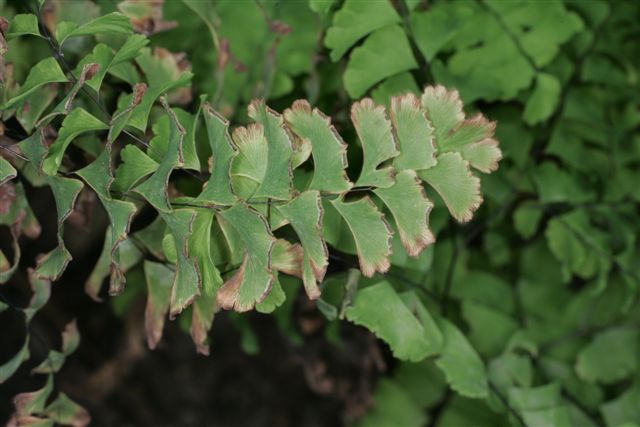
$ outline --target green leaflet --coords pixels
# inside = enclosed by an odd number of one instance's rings
[[[630,376],[639,369],[638,352],[640,348],[640,333],[636,330],[622,327],[608,330],[597,334],[592,341],[579,352],[576,361],[576,372],[580,377],[589,382],[615,383]]]
[[[384,79],[399,73],[413,69],[418,66],[411,50],[410,44],[404,31],[400,26],[395,25],[379,29],[366,39],[362,46],[355,48],[351,56],[344,75],[344,84],[347,91],[352,98],[358,98],[366,93],[369,88]],[[379,52],[385,52],[386,56],[381,56]]]
[[[158,170],[159,164],[148,156],[145,152],[133,145],[128,145],[120,151],[120,157],[122,162],[116,171],[115,178],[111,186],[115,190],[125,192],[139,184],[142,179]]]
[[[167,189],[170,175],[174,168],[181,166],[183,163],[183,156],[182,145],[184,136],[186,132],[178,120],[173,110],[163,101],[166,113],[170,118],[170,125],[168,135],[168,144],[165,156],[154,173],[145,181],[137,186],[132,190],[142,195],[153,206],[158,210],[166,212],[172,210],[168,200]]]
[[[51,293],[51,282],[48,280],[42,279],[36,276],[33,269],[28,269],[29,281],[32,292],[32,296],[27,307],[23,310],[27,323],[31,321],[35,315],[49,300]]]
[[[0,186],[11,180],[17,176],[17,172],[13,166],[6,160],[2,157],[0,157]]]
[[[435,241],[435,237],[428,227],[428,218],[433,205],[424,193],[421,183],[413,170],[404,170],[396,175],[396,182],[390,188],[378,188],[373,191],[385,204],[394,217],[404,247],[409,255],[416,256],[421,253],[424,248]]]
[[[144,261],[144,271],[147,288],[147,299],[145,313],[145,329],[148,347],[151,349],[155,349],[162,336],[165,319],[169,310],[174,273],[170,268],[163,264],[148,261]]]
[[[54,281],[58,279],[72,258],[65,246],[63,241],[64,221],[71,213],[75,204],[76,199],[83,187],[82,182],[75,179],[52,176],[47,178],[48,183],[53,193],[56,203],[58,223],[58,231],[57,235],[58,245],[55,249],[39,259],[37,265],[36,273],[39,278],[46,279]]]
[[[388,343],[395,357],[402,360],[419,361],[438,350],[437,346],[434,346],[433,335],[439,333],[435,324],[431,323],[432,329],[426,329],[425,324],[413,315],[411,311],[387,281],[383,281],[358,291],[355,297],[354,305],[348,308],[345,313],[348,320],[359,325],[365,326],[383,340]]]
[[[264,177],[253,195],[254,198],[270,198],[278,200],[287,200],[291,198],[292,182],[291,159],[293,152],[292,142],[285,126],[282,116],[266,106],[263,101],[253,101],[249,106],[249,116],[264,129],[264,135],[268,145],[268,152]]]
[[[314,165],[313,177],[308,188],[329,193],[341,193],[350,189],[353,185],[349,180],[346,174],[347,161],[346,152],[348,148],[331,123],[330,119],[317,109],[311,109],[311,105],[306,100],[297,100],[292,107],[284,112],[285,119],[292,130],[298,137],[310,142]]]
[[[435,129],[435,142],[439,152],[459,152],[465,160],[469,161],[470,165],[484,173],[489,173],[495,171],[502,156],[496,140],[492,138],[495,130],[495,122],[489,122],[480,114],[470,119],[464,120],[465,115],[462,109],[462,104],[457,91],[447,91],[444,86],[428,87],[422,97],[422,103],[427,115],[431,120]]]
[[[469,343],[466,338],[453,323],[443,318],[435,319],[444,338],[444,343],[441,356],[437,359],[435,363],[444,373],[451,388],[460,394],[467,397],[474,398],[483,398],[488,396],[489,391],[485,366],[480,358],[474,349]]]
[[[39,30],[37,15],[29,14],[17,14],[12,19],[8,30],[5,36],[7,40],[17,37],[27,35],[34,35],[40,37],[42,37]]]
[[[400,73],[388,78],[375,87],[371,92],[371,96],[374,101],[379,104],[388,105],[392,97],[404,95],[411,93],[418,93],[420,90],[411,73],[407,71],[407,72]]]
[[[41,128],[51,123],[54,118],[60,115],[68,115],[71,111],[75,98],[86,82],[96,71],[100,65],[93,63],[86,63],[81,69],[79,76],[71,89],[67,93],[65,97],[57,104],[55,108],[39,119],[34,123],[29,123],[29,125]]]
[[[363,427],[388,426],[395,425],[409,427],[420,427],[426,425],[428,418],[420,406],[416,404],[414,398],[409,392],[393,381],[384,378],[378,383],[374,397],[376,404],[374,408],[369,412],[365,416],[356,426]]]
[[[159,214],[166,224],[172,238],[176,253],[176,271],[171,291],[170,314],[172,319],[180,313],[188,306],[192,303],[198,294],[201,287],[202,277],[197,260],[191,252],[190,240],[194,231],[193,226],[196,215],[195,211],[190,209],[180,209],[167,212],[159,211]]]
[[[322,235],[322,221],[323,213],[320,195],[318,191],[311,190],[302,193],[291,201],[284,205],[275,207],[290,223],[299,237],[304,251],[303,260],[303,282],[309,299],[317,299],[320,295],[320,290],[317,283],[322,283],[328,264],[328,250]]]
[[[333,24],[328,30],[325,39],[325,45],[332,50],[330,54],[332,60],[336,61],[343,56],[346,51],[360,39],[375,30],[401,21],[401,19],[389,1],[364,2],[356,0],[347,0],[339,11],[334,15]]]
[[[207,334],[211,327],[215,312],[219,309],[216,301],[217,293],[223,283],[219,270],[215,266],[215,254],[217,250],[213,244],[211,239],[214,220],[214,211],[209,209],[198,209],[192,226],[193,231],[189,241],[189,255],[196,258],[201,278],[201,284],[199,294],[194,300],[191,327],[191,335],[199,353],[209,355],[209,348]]]
[[[134,109],[128,122],[129,125],[143,132],[147,129],[148,118],[154,103],[160,96],[173,90],[174,89],[189,86],[192,76],[191,72],[184,72],[179,77],[174,80],[168,80],[161,83],[153,84],[149,83],[149,87],[141,101]]]
[[[508,397],[510,403],[521,415],[527,425],[537,425],[562,426],[573,425],[571,421],[567,406],[563,405],[559,386],[556,382],[547,385],[531,388],[510,388]]]
[[[536,85],[531,95],[526,104],[523,117],[526,123],[530,125],[534,125],[547,120],[555,110],[559,101],[562,90],[560,82],[555,76],[544,73],[539,73],[536,81]]]
[[[427,169],[435,165],[437,161],[435,155],[436,151],[435,140],[433,136],[434,130],[421,105],[420,101],[413,93],[391,98],[391,118],[397,138],[399,153],[393,160],[394,167],[399,171],[410,169],[416,170]]]
[[[53,375],[48,375],[46,383],[41,389],[31,392],[18,394],[14,397],[15,415],[27,415],[41,413],[44,409],[48,398],[53,390]]]
[[[57,96],[58,92],[57,84],[48,84],[37,89],[26,98],[16,112],[16,117],[25,131],[30,132],[33,130],[40,117],[45,111]]]
[[[233,309],[240,312],[251,310],[255,305],[266,298],[274,282],[274,278],[271,266],[271,250],[276,240],[271,233],[264,218],[257,212],[243,203],[239,203],[228,209],[223,211],[219,214],[237,233],[244,252],[242,262],[237,272],[225,282],[218,292],[217,297],[218,304],[225,309]]]
[[[210,164],[211,171],[211,175],[203,190],[197,198],[197,200],[209,203],[223,205],[231,205],[237,200],[231,189],[230,171],[232,159],[237,155],[237,149],[230,136],[228,130],[229,122],[223,117],[213,110],[209,104],[205,103],[203,106],[203,114],[213,158]]]
[[[356,184],[357,186],[390,187],[394,181],[393,175],[395,171],[389,166],[378,169],[381,164],[399,154],[391,129],[391,124],[387,118],[384,107],[375,105],[371,99],[365,99],[352,105],[351,118],[362,145],[363,155],[363,166]]]
[[[604,418],[608,427],[627,425],[626,423],[633,425],[640,422],[640,409],[637,404],[638,400],[640,397],[640,386],[636,383],[616,398],[604,404],[599,408]]]
[[[462,315],[469,326],[470,330],[468,336],[469,341],[478,352],[483,355],[493,356],[499,354],[505,347],[509,339],[518,329],[518,324],[513,318],[492,307],[473,301],[464,301],[462,305]],[[486,334],[486,330],[491,330],[492,334]]]
[[[147,89],[146,83],[136,83],[133,90],[129,104],[117,110],[113,115],[111,119],[109,133],[107,139],[109,143],[113,143],[124,129],[129,121],[134,110],[142,100]]]
[[[24,361],[28,359],[30,355],[29,348],[29,341],[28,336],[25,342],[18,352],[8,361],[1,365],[0,366],[0,384],[4,383],[8,379],[15,373],[22,363]]]
[[[114,12],[109,14],[101,16],[90,21],[83,25],[79,25],[73,22],[59,22],[56,28],[56,38],[60,46],[63,46],[67,39],[73,37],[92,35],[103,33],[116,33],[129,34],[133,33],[133,29],[130,20],[124,15],[118,12]]]
[[[103,282],[106,277],[110,277],[112,265],[112,252],[113,246],[112,242],[113,232],[109,226],[105,234],[105,238],[101,254],[85,284],[84,290],[95,302],[101,302],[102,300],[99,295]],[[143,257],[141,252],[129,238],[121,242],[117,247],[120,259],[117,265],[118,270],[124,274],[132,267],[138,263]],[[115,288],[113,293],[116,293],[121,289]],[[124,282],[114,282],[119,285]]]
[[[90,421],[90,415],[86,410],[72,400],[65,394],[61,392],[58,394],[57,398],[46,407],[44,413],[54,424],[69,425],[87,425]]]
[[[97,63],[100,67],[95,75],[85,83],[98,93],[107,73],[114,67],[135,58],[139,53],[141,49],[147,45],[149,41],[145,36],[136,34],[128,37],[122,46],[116,52],[110,47],[101,43],[96,45],[91,53],[81,60],[76,68],[77,71],[86,64],[93,63]]]
[[[195,119],[192,115],[181,109],[173,109],[177,120],[185,131],[181,147],[183,160],[180,168],[190,169],[198,171],[200,168],[200,164],[196,150],[194,132],[194,127]],[[152,159],[161,164],[161,162],[168,152],[171,139],[171,122],[172,118],[168,115],[164,115],[157,120],[152,127],[154,136],[150,143],[146,154]]]
[[[472,12],[471,8],[455,7],[445,3],[437,3],[424,12],[415,12],[411,14],[411,27],[415,38],[415,42],[427,61],[432,61],[437,53],[453,39],[464,25],[466,21],[471,18]]]
[[[339,213],[345,221],[351,231],[357,247],[360,268],[364,276],[371,277],[377,272],[384,273],[390,268],[391,243],[392,232],[382,213],[376,207],[369,197],[366,196],[358,201],[346,203],[341,199],[332,200],[331,204]]]
[[[113,178],[111,163],[111,146],[107,146],[95,161],[84,168],[76,172],[95,192],[98,196],[110,219],[111,237],[110,287],[109,291],[110,295],[117,295],[123,291],[125,282],[124,273],[120,267],[120,255],[119,246],[127,237],[132,219],[137,209],[133,203],[111,198],[110,189]]]
[[[438,156],[438,161],[437,165],[429,169],[418,171],[418,176],[436,190],[445,203],[451,214],[454,218],[461,222],[467,222],[472,218],[473,214],[482,202],[482,197],[480,193],[480,180],[471,173],[468,162],[458,153],[445,153]]]
[[[423,35],[425,41],[416,43],[428,58],[440,50],[454,50],[445,63],[438,60],[433,61],[432,68],[436,80],[444,84],[457,87],[468,102],[481,98],[490,100],[515,98],[518,92],[529,87],[538,73],[537,69],[549,64],[557,54],[560,46],[583,28],[582,19],[574,12],[569,12],[561,1],[552,1],[545,4],[522,2],[506,2],[488,0],[481,2],[454,2],[444,3],[425,12],[417,14],[413,21],[414,32],[418,35]],[[426,27],[440,16],[448,16],[451,22],[441,27]]]
[[[268,158],[269,146],[264,134],[264,128],[259,124],[252,124],[247,127],[239,127],[234,130],[233,135],[233,139],[238,150],[238,154],[231,160],[231,184],[233,193],[240,198],[246,200],[250,199],[257,189],[261,186],[267,170],[267,162],[264,160]]]
[[[563,267],[562,271],[564,280],[568,281],[573,274],[583,278],[591,278],[597,275],[602,275],[607,273],[611,267],[611,258],[606,245],[608,236],[598,229],[591,226],[589,217],[584,210],[577,209],[568,213],[554,217],[548,224],[545,234],[547,241],[550,250],[561,263]],[[607,283],[601,283],[601,290]]]
[[[9,109],[17,104],[31,94],[37,89],[42,86],[49,83],[63,83],[69,81],[55,59],[51,57],[43,60],[31,68],[30,72],[25,81],[13,98],[7,101],[2,107],[3,111]]]
[[[68,147],[75,138],[84,133],[108,129],[107,125],[92,115],[82,108],[75,108],[69,115],[65,117],[57,139],[49,148],[49,152],[43,163],[43,171],[49,175],[55,175],[60,167],[65,152]]]

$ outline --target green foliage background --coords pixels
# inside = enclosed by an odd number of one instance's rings
[[[169,1],[157,8],[141,1],[55,1],[42,6],[34,2],[1,2],[0,12],[10,23],[3,60],[1,181],[16,174],[33,186],[50,185],[57,200],[60,246],[30,276],[34,297],[24,313],[27,323],[48,298],[49,286],[43,279],[57,279],[68,259],[62,227],[80,190],[68,174],[89,164],[102,168],[80,172],[110,214],[114,232],[106,231],[104,252],[87,283],[87,292],[98,299],[103,280],[111,274],[110,293],[121,292],[126,272],[127,289],[112,301],[116,310],[124,310],[133,295],[148,292],[148,344],[158,343],[167,311],[180,313],[188,296],[171,296],[174,264],[186,275],[189,265],[177,242],[207,246],[215,243],[188,241],[184,217],[172,223],[162,195],[152,194],[164,177],[150,183],[135,200],[120,196],[156,169],[178,165],[170,156],[180,124],[186,129],[183,172],[172,175],[173,206],[183,216],[208,177],[201,172],[212,148],[203,121],[215,125],[217,115],[202,107],[198,95],[207,94],[211,107],[235,125],[251,123],[246,109],[253,98],[264,98],[271,108],[282,112],[302,97],[328,115],[349,146],[347,176],[355,181],[363,159],[350,115],[351,103],[365,96],[390,109],[391,97],[407,93],[421,94],[424,86],[439,84],[459,91],[468,118],[479,112],[496,123],[495,136],[504,155],[495,174],[479,174],[484,202],[469,223],[462,225],[455,219],[466,219],[426,185],[427,196],[434,204],[428,225],[436,240],[416,257],[408,257],[395,233],[389,271],[366,278],[359,274],[354,243],[325,211],[324,237],[330,245],[330,267],[317,306],[336,330],[345,320],[365,326],[386,342],[399,362],[376,386],[374,404],[362,419],[348,421],[364,426],[557,425],[640,426],[639,202],[640,198],[640,91],[638,85],[640,49],[640,3],[631,1],[384,1]],[[62,351],[54,351],[36,372],[50,375],[46,386],[17,417],[34,414],[53,423],[87,420],[87,414],[63,394],[45,406],[54,374],[77,346],[75,325],[69,324]],[[257,308],[272,313],[295,344],[303,343],[291,323],[294,296],[302,289],[299,280],[282,276],[281,296]],[[1,225],[21,225],[14,233],[33,238],[39,228],[21,184],[16,184],[15,201],[2,215]],[[203,353],[216,297],[193,305],[180,318]],[[127,216],[146,202],[158,210],[171,232],[158,219],[120,244]],[[39,142],[44,119],[55,125],[60,152],[50,151],[46,160]],[[120,136],[126,145],[114,147],[117,168],[111,188],[103,182],[112,145]],[[469,177],[448,171],[440,178],[451,184],[456,197],[469,186]],[[3,381],[28,357],[28,339],[20,352],[0,369]],[[28,87],[29,75],[43,59],[41,85],[17,101]],[[0,278],[10,286],[12,259],[0,252]],[[147,84],[148,116],[139,113],[138,82]],[[386,242],[384,230],[376,240],[375,226],[359,234],[371,233],[370,253]],[[437,145],[440,149],[446,133],[429,112]],[[127,17],[106,23],[94,19],[118,11]],[[15,14],[33,12],[35,21],[25,17],[16,33]],[[242,228],[261,227],[240,213],[229,221],[248,221]],[[190,217],[196,231],[213,219]],[[167,113],[156,99],[164,94],[174,113]],[[129,18],[137,31],[147,32],[148,38],[128,34]],[[203,265],[235,262],[212,258],[197,260]],[[87,85],[66,83],[69,70]],[[237,320],[243,336],[252,335],[247,322]],[[101,63],[97,78],[83,65]],[[46,176],[39,175],[32,159],[41,159]],[[152,136],[148,150],[134,143]],[[110,266],[117,248],[121,262]],[[59,25],[66,20],[88,28]],[[76,109],[65,109],[65,100],[72,100]],[[265,206],[253,205],[271,220]],[[45,40],[47,27],[57,41]],[[69,146],[73,163],[62,155]],[[7,254],[20,254],[17,243]],[[475,201],[462,206],[472,212]],[[371,194],[385,186],[373,184]]]

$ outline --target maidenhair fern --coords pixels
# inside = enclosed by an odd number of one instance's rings
[[[129,18],[114,12],[82,25],[60,22],[55,34],[41,34],[36,15],[16,15],[6,34],[7,38],[31,36],[46,38],[60,55],[37,62],[21,85],[4,89],[2,109],[4,120],[15,116],[30,134],[12,147],[8,161],[0,158],[0,184],[16,193],[1,222],[11,226],[14,252],[11,263],[2,255],[0,283],[6,283],[20,261],[19,234],[33,237],[38,226],[30,210],[16,170],[34,185],[51,187],[57,210],[57,246],[39,258],[31,277],[35,298],[25,312],[27,320],[47,297],[49,282],[58,280],[73,259],[64,242],[64,227],[82,191],[91,189],[104,208],[110,221],[102,253],[87,284],[87,292],[98,300],[102,280],[109,275],[109,295],[117,295],[125,289],[125,271],[142,262],[148,286],[146,328],[149,347],[155,347],[161,338],[165,315],[173,318],[191,306],[191,333],[199,352],[208,353],[207,333],[219,308],[243,312],[254,309],[269,313],[286,301],[279,275],[299,276],[310,300],[321,298],[332,251],[355,254],[363,277],[383,276],[392,266],[392,239],[396,233],[406,253],[414,258],[436,240],[428,222],[434,202],[426,193],[440,198],[457,221],[468,222],[482,201],[479,179],[472,170],[488,174],[496,169],[502,154],[493,135],[496,125],[479,114],[467,119],[457,91],[429,85],[420,96],[410,93],[392,98],[388,109],[366,98],[352,104],[350,120],[358,140],[342,137],[328,117],[304,99],[279,114],[261,100],[254,100],[248,107],[249,124],[230,129],[230,123],[203,98],[195,115],[170,107],[166,93],[190,83],[191,72],[157,73],[160,58],[151,54],[146,37],[134,34]],[[359,292],[353,306],[344,308],[346,319],[366,326],[390,344],[397,357],[413,361],[438,354],[438,364],[448,376],[453,388],[470,397],[487,396],[487,386],[482,363],[462,334],[446,318],[434,318],[414,294],[397,294],[387,281],[378,278],[376,284]],[[122,34],[128,37],[118,49],[100,43],[72,69],[60,57],[64,44],[72,38],[97,33]],[[128,83],[132,91],[121,96],[112,115],[99,101],[100,89],[107,73]],[[53,353],[35,372],[53,374],[77,345],[77,332],[72,324],[64,334],[62,351]],[[180,169],[203,182],[189,197],[172,189],[171,176]],[[155,222],[131,234],[131,222],[145,205],[158,212]],[[25,413],[48,411],[41,405],[51,390],[51,378],[45,387],[31,396]],[[9,376],[27,356],[29,342],[2,370],[2,380]],[[56,105],[41,93],[64,83],[71,87]],[[66,160],[71,146],[81,149],[87,163],[78,169]],[[205,133],[212,156],[204,158],[196,140]],[[362,159],[359,171],[348,167],[348,154]],[[147,143],[138,131],[145,132],[151,115],[153,138]],[[146,75],[146,83],[138,82],[134,61]],[[337,43],[332,54],[339,55],[348,45]],[[81,92],[99,109],[78,100]],[[389,315],[377,311],[377,303],[383,302]],[[470,366],[468,373],[458,370],[460,363]],[[91,143],[90,136],[98,136],[102,142]],[[141,145],[123,145],[127,138]],[[351,28],[349,38],[360,37]],[[153,109],[158,99],[163,108]]]

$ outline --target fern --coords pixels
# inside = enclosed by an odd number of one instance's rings
[[[290,318],[298,285],[328,321],[345,320],[364,327],[386,343],[398,362],[376,385],[375,404],[359,425],[455,425],[479,423],[490,425],[620,425],[640,420],[637,413],[637,254],[637,104],[637,45],[633,45],[636,5],[553,0],[545,4],[483,0],[464,2],[321,1],[243,4],[186,1],[143,4],[127,0],[103,9],[87,7],[73,23],[64,12],[45,24],[41,10],[0,19],[1,91],[0,223],[11,240],[0,249],[0,285],[27,280],[33,293],[29,304],[16,304],[0,289],[0,310],[21,310],[29,332],[14,356],[0,366],[0,382],[7,381],[30,356],[34,316],[48,300],[51,287],[74,261],[65,241],[65,228],[88,196],[103,206],[109,221],[101,254],[84,286],[88,295],[100,302],[107,277],[109,296],[146,287],[145,332],[150,349],[160,344],[167,315],[189,329],[198,353],[209,354],[208,333],[219,310],[270,312],[294,344],[302,341]],[[74,322],[65,328],[61,341],[33,371],[47,381],[40,390],[16,396],[13,423],[88,424],[88,413],[61,392],[53,400],[54,376],[79,344]],[[56,202],[56,242],[34,261],[22,259],[23,241],[40,236],[40,225],[29,204],[30,187],[48,187]],[[247,351],[255,352],[257,345],[245,317],[231,316]],[[205,34],[188,40],[161,33],[177,26],[185,34]],[[156,217],[142,228],[132,224],[144,211]],[[487,215],[461,227],[452,224],[470,222],[485,199]],[[192,87],[205,94],[195,103]],[[326,61],[317,53],[322,46],[328,49]],[[20,266],[34,267],[23,275]]]

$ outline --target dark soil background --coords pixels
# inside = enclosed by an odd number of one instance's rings
[[[84,212],[66,222],[65,239],[74,259],[60,280],[52,285],[52,298],[31,323],[31,358],[0,389],[0,425],[5,425],[13,410],[12,397],[18,393],[36,390],[44,385],[45,375],[30,376],[30,370],[44,359],[50,349],[60,349],[60,334],[66,324],[75,317],[81,336],[81,345],[55,377],[56,390],[63,391],[89,411],[95,426],[337,426],[362,415],[371,404],[377,376],[394,363],[387,350],[366,330],[347,324],[342,325],[340,345],[328,341],[324,336],[325,319],[301,294],[295,303],[294,323],[305,342],[297,347],[282,333],[271,315],[250,314],[250,322],[259,342],[260,352],[255,355],[246,354],[240,346],[240,335],[225,312],[217,314],[211,334],[211,356],[198,355],[191,340],[176,321],[167,321],[164,336],[157,350],[147,350],[143,329],[144,295],[135,300],[123,316],[116,316],[110,302],[96,303],[83,292],[84,283],[99,255],[106,222],[101,207],[91,208],[92,203],[86,203]],[[0,289],[2,299],[17,307],[25,306],[30,297],[25,272],[37,255],[55,247],[55,216],[46,210],[55,203],[49,190],[27,187],[27,195],[42,226],[41,237],[33,241],[21,237],[23,252],[20,272]],[[9,309],[0,314],[3,332],[0,338],[0,365],[10,359],[22,345],[25,335],[23,315],[14,309]],[[3,233],[0,237],[4,248],[7,237]]]

